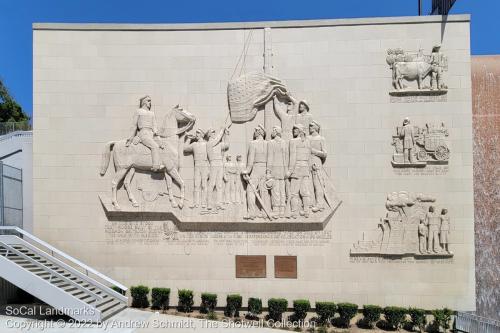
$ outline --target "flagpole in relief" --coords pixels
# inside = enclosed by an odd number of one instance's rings
[[[268,28],[264,28],[264,55],[263,53],[264,62],[263,69],[265,74],[273,75],[272,54],[271,28],[267,27]],[[273,101],[271,98],[270,101],[266,103],[264,113],[264,126],[266,133],[266,140],[270,140],[270,135],[273,125],[274,116],[273,105]]]

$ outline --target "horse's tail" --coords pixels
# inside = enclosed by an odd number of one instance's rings
[[[103,176],[106,174],[107,169],[108,169],[111,158],[111,152],[116,142],[117,141],[111,141],[106,144],[106,145],[104,150],[102,154],[101,164],[100,175]]]

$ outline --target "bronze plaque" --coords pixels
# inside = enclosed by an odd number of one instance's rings
[[[266,255],[236,255],[236,278],[266,278]]]
[[[275,278],[286,278],[297,279],[297,256],[275,256],[274,258]]]

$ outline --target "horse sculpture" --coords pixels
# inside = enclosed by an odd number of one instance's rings
[[[164,119],[163,125],[157,137],[160,147],[160,162],[166,167],[156,172],[163,172],[165,176],[166,185],[169,197],[172,207],[178,207],[182,209],[184,204],[185,188],[185,184],[179,173],[179,151],[180,137],[193,126],[196,120],[195,116],[183,109],[178,105],[168,111]],[[127,146],[125,139],[118,141],[111,141],[107,143],[103,152],[100,172],[101,176],[105,175],[109,166],[112,153],[115,170],[115,175],[112,181],[112,203],[116,210],[120,209],[117,199],[117,190],[119,185],[122,180],[129,199],[134,207],[138,207],[138,203],[135,198],[130,188],[131,181],[136,169],[150,171],[152,170],[151,150],[142,144],[131,144]],[[175,199],[172,187],[172,179],[179,185],[180,190],[179,203]]]

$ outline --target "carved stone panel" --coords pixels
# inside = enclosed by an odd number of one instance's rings
[[[415,194],[404,191],[388,193],[386,203],[386,216],[381,218],[378,224],[379,236],[375,239],[367,240],[363,239],[354,244],[350,255],[401,256],[412,255],[416,257],[452,257],[454,253],[449,250],[450,219],[447,208],[437,208],[435,198],[421,193]]]
[[[236,278],[266,278],[266,255],[235,255],[236,273]]]
[[[409,118],[405,118],[401,127],[396,127],[396,133],[392,137],[392,143],[394,150],[391,163],[394,168],[422,168],[430,164],[447,164],[450,156],[450,150],[447,143],[448,131],[443,123],[439,124],[427,123],[422,127],[416,126],[412,124]]]
[[[99,197],[109,221],[173,221],[182,231],[302,231],[323,230],[341,203],[334,188],[330,170],[325,165],[327,158],[326,140],[308,102],[294,98],[281,80],[265,74],[254,73],[232,80],[228,86],[229,113],[234,124],[227,121],[219,126],[207,129],[197,128],[190,133],[196,122],[196,117],[178,105],[171,109],[159,125],[151,108],[152,101],[149,96],[142,97],[132,122],[132,130],[128,138],[109,142],[105,145],[99,174],[104,177],[113,163],[115,171],[111,184],[111,196],[101,193]],[[252,120],[259,109],[282,124],[272,127],[271,133],[266,133],[265,124],[258,124],[254,129],[252,137],[243,150],[237,152],[235,162],[228,151],[232,144],[230,130],[243,130],[240,124]],[[183,166],[193,171],[191,182],[185,182],[180,173],[180,158],[184,155],[192,155],[193,166]],[[246,163],[241,159],[246,155]],[[298,111],[292,114],[291,109]]]
[[[392,85],[395,90],[388,92],[391,96],[391,102],[402,102],[435,101],[443,100],[442,96],[446,94],[448,89],[446,85],[443,81],[443,72],[447,71],[448,67],[448,62],[447,57],[441,51],[441,44],[434,45],[430,54],[425,54],[421,48],[418,52],[412,52],[406,51],[401,48],[389,49],[387,51],[386,61],[389,66],[392,73]],[[408,82],[416,81],[416,84],[407,85]],[[428,79],[428,84],[425,83]]]
[[[286,278],[297,279],[297,256],[274,256],[274,262],[275,278]]]

